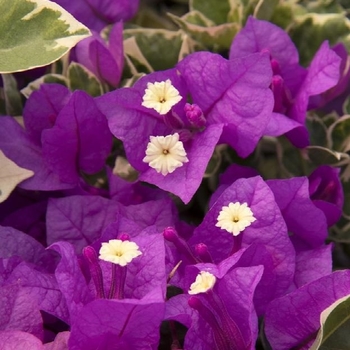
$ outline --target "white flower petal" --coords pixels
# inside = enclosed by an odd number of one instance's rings
[[[204,293],[213,288],[215,284],[216,280],[216,277],[212,274],[206,271],[201,271],[197,276],[195,282],[191,284],[190,288],[191,289],[187,292],[192,295],[195,294]]]
[[[114,239],[107,242],[109,243],[103,242],[99,252],[99,258],[102,260],[114,263],[121,266],[125,266],[135,258],[142,254],[139,250],[138,245],[134,242],[118,240],[119,239]]]
[[[188,162],[187,154],[181,141],[179,141],[179,134],[176,133],[172,135],[162,136],[153,137],[155,136],[150,136],[150,141],[147,146],[146,153],[145,151],[146,156],[143,158],[143,162],[148,163],[151,168],[155,169],[159,173],[165,176],[170,173],[174,172],[177,168],[182,167],[184,163]]]
[[[182,98],[179,93],[179,92],[172,84],[171,80],[169,79],[165,81],[152,83],[148,83],[143,98],[142,106],[152,109],[156,110],[159,114],[163,115],[169,112],[173,106],[177,104]]]
[[[236,236],[241,232],[247,227],[251,225],[257,219],[253,215],[253,213],[246,203],[242,204],[238,202],[232,203],[232,202],[227,206],[223,206],[217,218],[217,222],[215,226],[227,231],[235,236]]]

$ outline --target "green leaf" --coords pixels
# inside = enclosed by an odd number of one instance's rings
[[[304,149],[304,150],[306,154],[309,158],[316,166],[323,165],[333,165],[337,164],[341,160],[349,158],[349,154],[333,151],[327,148],[319,146],[309,146]]]
[[[344,115],[329,127],[327,137],[330,141],[330,147],[335,150],[342,152],[346,152],[350,151],[350,115]]]
[[[180,31],[170,31],[162,29],[151,29],[142,28],[138,29],[128,29],[124,31],[124,52],[131,60],[138,72],[143,72],[147,73],[157,70],[164,70],[174,67],[184,54],[183,49],[187,55],[194,47],[193,45],[189,47],[185,48],[184,43],[187,39],[187,35]]]
[[[288,146],[283,149],[283,154],[282,159],[276,159],[275,162],[280,162],[282,166],[279,174],[275,172],[275,176],[270,178],[279,178],[283,171],[285,175],[288,171],[289,175],[288,177],[295,176],[304,176],[306,172],[305,167],[305,160],[302,156],[301,151],[292,147]],[[273,173],[278,169],[268,169],[263,170],[271,175]],[[270,160],[269,164],[271,167],[274,166],[272,161]],[[266,166],[263,164],[262,169]]]
[[[231,1],[231,10],[228,17],[230,22],[236,22],[240,24],[242,26],[244,26],[249,16],[254,14],[255,11],[261,1],[257,0],[235,0]]]
[[[274,13],[270,19],[271,22],[284,29],[290,28],[289,27],[294,20],[295,12],[295,7],[297,7],[297,5],[293,5],[289,3],[280,2],[275,9]]]
[[[301,2],[306,7],[309,12],[324,13],[340,13],[344,12],[344,10],[341,5],[337,1],[331,0],[315,0],[311,2],[309,0],[305,0]]]
[[[190,0],[189,5],[190,11],[198,11],[206,17],[211,20],[216,24],[222,24],[228,22],[228,15],[231,9],[230,2],[229,0],[204,0],[206,1],[200,0]]]
[[[227,23],[215,26],[204,27],[204,26],[197,24],[193,24],[195,18],[197,18],[197,22],[200,23],[207,22],[204,16],[198,12],[191,12],[182,17],[178,17],[172,14],[168,14],[170,17],[179,27],[196,41],[203,45],[207,48],[212,50],[218,52],[229,49],[231,45],[233,39],[236,34],[240,28],[240,25],[237,23]]]
[[[35,80],[30,83],[24,88],[20,91],[27,99],[31,94],[32,92],[37,90],[39,89],[41,84],[48,83],[54,83],[63,85],[67,87],[69,86],[69,83],[67,78],[62,75],[58,74],[47,74]]]
[[[121,87],[132,87],[136,81],[140,79],[140,78],[145,75],[142,73],[137,73],[130,78],[122,80],[120,84]]]
[[[279,0],[260,0],[256,7],[254,11],[254,17],[261,20],[270,20],[278,3],[279,3]]]
[[[103,91],[102,86],[100,82],[93,73],[80,64],[72,61],[68,68],[68,74],[69,86],[72,91],[77,90],[81,90],[85,91],[92,96],[95,97],[102,95]]]
[[[350,159],[349,162],[345,167],[345,168],[341,174],[341,178],[343,187],[344,196],[343,215],[346,215],[349,219],[350,217]],[[350,235],[348,235],[349,244],[350,242]],[[350,225],[350,220],[348,220],[348,225]],[[350,226],[348,232],[350,233]]]
[[[22,168],[15,164],[13,161],[6,157],[4,153],[0,149],[0,203],[6,200],[18,184],[34,175],[33,171]]]
[[[209,161],[209,162],[205,171],[204,178],[209,178],[214,176],[218,171],[222,161],[222,157],[221,152],[220,153],[218,146],[214,151],[213,155],[212,156]]]
[[[350,21],[344,13],[326,13],[324,14],[310,13],[305,15],[296,17],[296,21],[290,32],[292,39],[298,48],[300,55],[300,59],[303,64],[308,64],[324,40],[329,40],[331,44],[335,44],[341,37],[349,34],[350,30]]]
[[[127,160],[127,159],[121,156],[118,156],[115,161],[114,167],[113,170],[113,175],[119,176],[121,178],[129,182],[133,182],[137,180],[139,175],[137,171],[133,168]]]
[[[306,120],[306,125],[309,132],[310,140],[311,145],[316,145],[325,147],[329,147],[326,136],[327,132],[327,127],[324,123],[323,119],[318,116],[318,115],[314,113],[314,114],[309,113]]]
[[[130,71],[131,75],[135,75],[139,72],[149,73],[154,71],[152,67],[142,52],[134,36],[132,36],[124,40],[123,44],[124,48],[124,53],[126,60],[126,67]]]
[[[348,97],[344,102],[342,108],[344,114],[350,114],[350,97]]]
[[[321,327],[318,333],[317,338],[309,350],[331,350],[335,349],[340,350],[346,350],[350,349],[350,339],[349,335],[350,319],[350,297],[349,295],[339,299],[321,313],[320,320]]]
[[[6,114],[10,116],[18,116],[22,115],[22,102],[20,92],[18,91],[16,78],[14,78],[12,74],[2,74],[2,78],[4,89],[3,87],[5,102]]]
[[[189,23],[203,27],[210,27],[215,26],[215,23],[206,17],[201,13],[197,11],[192,11],[181,17],[184,18],[185,18],[188,23]]]
[[[0,30],[0,73],[7,73],[27,70],[33,68],[47,65],[57,60],[70,50],[76,43],[90,35],[90,31],[66,11],[54,2],[43,0],[0,0],[0,11],[1,15]]]

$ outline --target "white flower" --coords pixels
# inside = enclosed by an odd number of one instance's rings
[[[99,259],[113,263],[121,266],[125,266],[138,256],[142,254],[139,249],[138,245],[134,242],[128,241],[124,241],[117,239],[113,239],[108,242],[109,243],[103,242],[99,252]]]
[[[216,281],[216,277],[212,274],[208,272],[204,271],[201,271],[197,276],[195,282],[191,284],[190,288],[191,289],[187,292],[192,295],[195,294],[204,293],[213,288],[214,285]]]
[[[143,98],[142,106],[156,110],[159,114],[163,115],[169,112],[173,106],[177,104],[183,97],[179,95],[179,91],[172,85],[170,78],[165,81],[158,82],[152,83],[148,83]]]
[[[189,161],[187,157],[187,154],[181,141],[179,141],[179,135],[180,134],[176,133],[172,135],[162,136],[150,136],[150,141],[147,146],[146,152],[146,156],[143,158],[143,162],[148,163],[150,167],[154,168],[158,172],[165,176],[169,173],[171,173],[176,169],[180,167],[185,163]]]
[[[252,222],[256,221],[256,219],[253,215],[253,213],[246,203],[240,204],[239,202],[231,203],[227,206],[223,206],[217,218],[217,222],[215,226],[225,230],[233,234],[235,237],[247,227],[251,225]]]

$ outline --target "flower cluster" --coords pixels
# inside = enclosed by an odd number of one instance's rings
[[[328,244],[329,228],[341,219],[344,198],[339,169],[328,165],[319,166],[305,175],[275,178],[263,176],[257,167],[239,165],[258,150],[264,140],[285,135],[293,149],[306,147],[311,142],[305,119],[309,109],[326,110],[345,90],[349,76],[342,64],[342,57],[324,41],[307,68],[300,65],[298,50],[284,30],[269,22],[249,17],[244,27],[234,38],[227,57],[207,51],[191,53],[170,68],[143,75],[131,86],[118,87],[123,76],[123,20],[127,20],[135,14],[139,1],[82,1],[78,8],[73,1],[56,1],[96,32],[78,44],[71,57],[93,74],[109,91],[97,97],[57,84],[42,84],[25,101],[22,126],[11,116],[0,117],[0,148],[6,158],[22,168],[32,171],[0,205],[0,348],[44,350],[157,349],[166,337],[159,330],[169,325],[168,348],[190,350],[254,350],[259,336],[259,318],[263,320],[265,338],[273,350],[309,349],[316,337],[321,312],[338,300],[350,294],[350,270],[332,271],[332,244]],[[219,149],[226,161],[209,194],[200,192],[213,156]],[[111,164],[125,156],[129,166],[139,176],[131,182],[116,175],[119,169]],[[105,25],[112,23],[108,41],[104,41],[99,33]],[[188,330],[179,336],[179,323]],[[196,215],[195,206],[202,206],[201,215]]]

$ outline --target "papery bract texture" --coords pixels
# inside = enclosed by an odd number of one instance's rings
[[[75,48],[75,54],[78,62],[85,66],[88,69],[99,79],[115,87],[119,84],[123,68],[124,61],[123,50],[123,39],[122,35],[123,31],[123,25],[121,22],[114,25],[109,35],[109,42],[107,45],[97,33],[93,33],[93,36],[80,41]]]
[[[78,20],[83,23],[91,29],[99,32],[107,25],[123,20],[125,21],[131,19],[135,14],[138,8],[139,0],[122,0],[118,1],[110,0],[79,0],[72,2],[68,0],[54,0],[69,12]]]
[[[295,252],[288,236],[286,226],[279,208],[278,207],[272,192],[265,182],[259,176],[246,179],[240,179],[224,190],[210,208],[203,221],[194,231],[193,235],[188,242],[192,246],[199,243],[203,243],[207,245],[214,262],[219,262],[232,254],[235,243],[232,235],[225,230],[216,227],[217,217],[223,206],[231,202],[247,203],[254,214],[256,221],[254,222],[241,233],[242,237],[242,244],[241,248],[245,248],[251,244],[262,244],[271,255],[273,262],[273,270],[277,281],[275,290],[269,290],[271,299],[283,294],[287,289],[291,282],[294,274],[295,264]],[[259,264],[256,259],[254,264]]]
[[[332,244],[328,244],[311,250],[306,250],[298,252],[296,256],[296,269],[294,277],[294,282],[296,289],[306,284],[328,275],[332,273]]]
[[[309,188],[310,196],[315,206],[322,210],[327,219],[328,226],[332,226],[334,224],[341,218],[344,201],[344,194],[339,175],[341,170],[326,165],[317,168],[309,177]]]
[[[71,328],[71,335],[69,341],[69,348],[72,350],[95,350],[96,348],[126,350],[134,350],[156,349],[158,345],[159,337],[159,327],[164,315],[165,303],[157,297],[155,292],[155,297],[150,296],[140,300],[131,299],[121,300],[96,300],[86,305],[80,312],[79,317]]]
[[[274,195],[277,203],[281,211],[289,231],[299,239],[304,242],[306,246],[311,248],[319,246],[323,244],[328,235],[327,224],[326,219],[322,211],[316,207],[309,197],[309,183],[307,177],[299,177],[283,180],[268,180],[267,183]]]
[[[56,251],[61,255],[61,259],[55,271],[55,275],[59,288],[62,293],[67,305],[69,313],[69,317],[67,321],[70,325],[76,318],[79,318],[79,314],[83,306],[89,301],[93,300],[93,296],[89,288],[82,272],[80,268],[76,254],[75,254],[72,246],[67,242],[59,242],[50,246],[50,248]]]
[[[119,206],[117,202],[98,196],[70,196],[63,198],[55,199],[53,198],[49,200],[47,215],[47,243],[52,244],[58,241],[66,241],[72,243],[76,252],[80,254],[83,247],[87,246],[99,238],[106,227],[117,219]]]
[[[76,91],[72,95],[64,88],[59,88],[55,85],[51,87],[41,87],[40,91],[30,96],[28,109],[24,113],[25,124],[28,125],[28,130],[24,130],[13,118],[7,117],[1,118],[2,127],[0,129],[0,146],[6,156],[20,166],[33,171],[35,176],[19,184],[23,188],[33,190],[54,190],[74,188],[80,183],[80,171],[90,174],[96,173],[104,167],[105,161],[112,147],[112,136],[109,131],[105,117],[97,108],[92,98],[83,91]],[[35,125],[36,116],[35,109],[43,98],[43,105],[38,108],[38,124]],[[68,102],[62,107],[63,102],[69,98]]]
[[[124,205],[138,204],[152,200],[167,198],[168,194],[164,191],[155,188],[151,188],[140,181],[130,182],[112,173],[109,176],[109,192],[111,199],[115,200],[119,202]]]
[[[42,244],[46,244],[46,226],[45,221],[47,202],[44,198],[42,201],[39,194],[39,199],[33,198],[27,198],[27,192],[23,191],[20,195],[14,194],[0,206],[0,212],[4,215],[0,215],[0,224],[3,226],[9,226],[27,234],[35,239]]]
[[[109,132],[105,118],[98,110],[92,98],[84,92],[80,91],[76,91],[72,95],[68,103],[61,111],[57,117],[55,125],[50,129],[44,130],[42,135],[43,153],[44,158],[51,170],[58,174],[62,181],[68,183],[77,183],[79,179],[79,170],[83,171],[89,174],[97,172],[104,166],[105,160],[111,149],[112,143],[112,136]]]
[[[71,92],[65,86],[58,84],[42,84],[39,89],[32,93],[26,102],[23,112],[23,118],[26,131],[37,144],[41,144],[41,134],[43,130],[52,128],[59,113],[71,97]]]
[[[4,285],[18,284],[22,289],[31,299],[37,303],[39,309],[55,316],[65,322],[67,322],[69,318],[68,310],[66,300],[64,299],[59,286],[53,274],[38,271],[34,266],[24,262],[22,262],[16,266],[4,283]]]
[[[241,157],[246,157],[253,151],[262,135],[271,117],[273,100],[271,92],[268,88],[271,80],[271,69],[268,54],[261,53],[229,61],[220,56],[207,52],[200,52],[188,56],[179,63],[177,67],[186,82],[194,102],[202,109],[208,125],[215,124],[224,124],[223,134],[221,138],[221,142],[227,143],[233,147]]]
[[[164,240],[161,234],[157,231],[156,227],[152,226],[145,229],[130,239],[131,241],[136,243],[139,248],[141,255],[128,264],[126,274],[124,288],[124,298],[130,298],[141,299],[156,288],[165,297],[166,287],[165,253]],[[100,264],[102,268],[106,289],[108,289],[111,283],[112,267],[111,263],[101,261]],[[99,241],[94,245],[99,247],[101,242],[106,242],[104,234]],[[123,235],[125,231],[121,231]]]
[[[330,49],[326,41],[322,44],[307,70],[299,65],[299,58],[297,49],[291,39],[285,31],[272,23],[249,17],[245,26],[234,39],[230,49],[230,59],[234,59],[258,52],[265,52],[270,54],[271,66],[273,73],[271,84],[271,89],[274,95],[274,113],[266,127],[265,134],[271,136],[279,136],[285,133],[294,146],[305,147],[310,143],[305,123],[306,113],[310,97],[326,91],[336,85],[339,79],[340,58],[334,51]]]
[[[140,180],[154,184],[163,189],[171,192],[178,196],[186,203],[190,201],[201,182],[207,165],[222,132],[223,125],[210,125],[203,130],[199,129],[194,130],[185,116],[184,108],[187,91],[184,80],[177,73],[175,69],[158,72],[147,75],[136,82],[132,88],[125,88],[117,90],[96,99],[99,109],[106,115],[111,132],[123,142],[128,161],[137,170],[141,172]],[[171,173],[164,175],[159,173],[147,163],[143,161],[146,155],[146,150],[151,137],[172,135],[178,133],[187,155],[188,161]],[[142,105],[143,97],[149,83],[162,82],[169,80],[183,98],[167,114],[161,115],[152,108],[147,108]],[[136,137],[138,142],[134,143]]]
[[[343,271],[337,271],[329,275],[307,284],[291,293],[272,301],[267,310],[265,321],[265,333],[270,344],[274,350],[288,350],[295,347],[305,350],[310,347],[315,338],[320,325],[320,313],[338,299],[343,297],[349,294],[350,286],[350,271],[345,270]]]
[[[5,331],[0,331],[0,348],[4,350],[14,350],[23,349],[40,350],[44,350],[41,340],[40,340],[32,334],[16,330],[9,330]]]
[[[258,266],[247,268],[231,268],[233,260],[230,258],[225,261],[227,266],[215,268],[215,266],[210,264],[202,264],[190,267],[191,271],[187,279],[193,281],[196,274],[199,270],[204,271],[209,271],[217,277],[216,283],[212,291],[208,292],[210,296],[205,293],[200,293],[195,296],[209,309],[205,314],[191,308],[189,304],[190,295],[184,294],[173,297],[167,303],[165,319],[170,320],[175,320],[185,325],[189,328],[186,334],[184,348],[186,350],[192,349],[197,350],[219,350],[216,338],[220,332],[218,327],[213,328],[215,323],[218,322],[218,326],[225,327],[225,322],[233,322],[239,330],[236,336],[240,334],[238,339],[244,343],[244,349],[254,349],[258,331],[257,320],[253,304],[253,300],[254,290],[261,277],[262,271],[262,267]],[[208,317],[212,318],[211,322]],[[230,342],[234,342],[233,338]]]
[[[37,269],[50,272],[54,270],[57,256],[52,252],[46,251],[44,247],[32,237],[11,227],[4,227],[0,226],[0,258],[10,258],[15,256],[26,262],[31,263],[36,266]]]
[[[345,101],[349,94],[350,71],[349,67],[350,59],[346,48],[343,43],[338,43],[331,48],[341,59],[341,64],[339,69],[340,73],[340,78],[338,84],[332,88],[321,94],[312,97],[309,102],[309,109],[320,109],[326,113],[330,113],[334,110],[340,117],[343,113],[343,105]]]
[[[43,341],[43,322],[38,305],[35,300],[30,298],[30,296],[26,293],[25,289],[21,289],[17,284],[0,287],[0,307],[1,311],[0,320],[0,330],[16,330],[31,333]]]
[[[66,189],[74,187],[72,184],[64,183],[60,180],[59,175],[50,169],[44,160],[41,148],[19,124],[13,117],[1,117],[0,140],[0,147],[7,157],[14,161],[17,165],[26,169],[30,169],[34,172],[34,176],[26,180],[19,184],[19,187],[30,190],[55,190]]]
[[[269,22],[256,19],[252,17],[249,17],[244,27],[235,37],[231,45],[229,56],[232,59],[248,55],[265,50],[271,54],[272,58],[276,59],[282,72],[294,65],[299,63],[299,56],[298,51],[287,33],[281,28]]]

